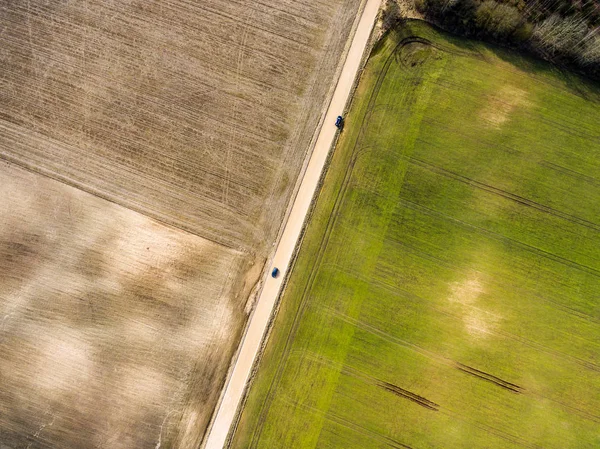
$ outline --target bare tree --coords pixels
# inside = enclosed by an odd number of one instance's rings
[[[540,48],[552,54],[577,55],[585,38],[588,33],[588,27],[585,20],[577,16],[572,16],[564,18],[556,14],[554,14],[536,25],[533,31],[532,42]]]
[[[584,40],[581,50],[577,56],[578,62],[583,66],[587,66],[600,65],[600,35],[597,31],[589,33]]]

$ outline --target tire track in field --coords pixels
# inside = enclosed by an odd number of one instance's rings
[[[580,271],[585,272],[596,277],[600,277],[600,270],[571,260],[526,243],[511,238],[495,232],[463,221],[458,219],[433,210],[405,199],[400,199],[399,202],[404,204],[408,208],[425,211],[426,210],[425,214],[429,214],[433,216],[437,216],[446,220],[452,221],[477,231],[482,234],[488,235],[498,240],[518,246],[527,251],[570,267]],[[373,196],[383,196],[375,191],[369,191]]]
[[[468,185],[505,198],[517,203],[563,219],[570,222],[589,228],[600,233],[600,225],[580,217],[569,214],[524,197],[470,178],[440,167],[426,162],[410,156],[410,162],[420,167],[445,177],[453,179]],[[599,274],[600,271],[594,270]]]
[[[237,96],[233,96],[232,118],[231,127],[231,140],[227,146],[226,157],[224,166],[225,168],[222,202],[226,205],[228,204],[229,188],[231,177],[230,171],[231,159],[231,146],[238,144],[237,129],[237,122],[239,98]],[[246,43],[249,30],[249,24],[254,19],[255,11],[253,8],[251,12],[246,18],[243,24],[243,30],[241,43],[239,45],[235,73],[234,87],[233,92],[238,93],[240,90],[240,81],[246,48]]]
[[[458,219],[433,210],[426,207],[405,199],[400,199],[398,203],[403,203],[406,207],[415,210],[419,210],[428,215],[436,216],[443,219],[461,224],[463,227],[467,227],[477,231],[481,234],[485,234],[503,242],[516,245],[529,252],[531,252],[543,257],[597,277],[600,277],[600,270],[571,260],[526,243],[511,238],[490,230],[468,223]],[[371,195],[380,197],[385,196],[374,190],[368,190]]]
[[[408,400],[426,409],[433,411],[439,411],[440,405],[418,394],[400,387],[392,383],[372,376],[348,365],[344,364],[341,368],[340,372],[345,375],[358,379],[364,382],[382,389],[401,398]]]
[[[577,270],[591,275],[595,277],[600,277],[600,270],[588,266],[571,260],[520,241],[511,238],[499,233],[463,221],[405,199],[401,199],[399,203],[403,204],[406,208],[419,211],[425,214],[453,222],[464,228],[472,230],[480,234],[488,236],[498,241],[519,247],[523,250],[537,255]]]
[[[429,120],[423,120],[438,128],[443,128],[447,131],[451,131],[455,134],[459,134],[464,139],[484,147],[496,149],[500,149],[511,155],[518,156],[531,162],[532,155],[526,153],[515,148],[499,143],[486,142],[458,130],[451,130],[439,121]],[[550,169],[555,171],[581,180],[590,184],[595,187],[600,187],[600,180],[593,177],[559,165],[546,160],[538,160],[534,162],[539,166]],[[445,151],[446,147],[437,143],[426,140],[423,138],[418,138],[418,141],[426,146]]]
[[[249,23],[248,27],[262,32],[275,38],[287,41],[302,47],[308,50],[311,48],[307,43],[279,33],[270,30],[262,27],[258,25]],[[225,12],[217,10],[213,8],[207,7],[205,4],[204,7],[200,4],[188,1],[187,3],[195,8],[218,17],[224,18],[234,23],[239,23],[243,20]]]
[[[580,173],[576,171],[548,161],[543,160],[538,164],[542,166],[555,171],[584,181],[596,187],[600,187],[600,180],[596,178]]]
[[[510,244],[527,245],[521,242],[511,239],[505,236],[486,229],[463,221],[405,199],[398,201],[408,208],[433,217],[440,218],[444,220],[453,221],[465,228],[470,228],[483,235],[491,235],[492,238]],[[518,286],[511,282],[508,278],[504,284],[496,281],[491,282],[496,285],[510,285],[512,288],[524,293],[523,295],[543,301],[562,311],[595,324],[600,324],[600,318],[598,317],[543,296],[531,291]],[[397,244],[402,246],[409,251],[422,257],[433,261],[452,271],[459,272],[455,266],[440,258],[415,248],[407,243],[396,239],[392,237],[387,237]],[[537,253],[537,247],[523,246],[524,251]],[[540,255],[548,259],[547,254],[553,253],[545,253]],[[556,260],[549,258],[555,262],[564,263],[560,260]],[[574,264],[578,263],[566,259]],[[373,192],[374,195],[380,195],[376,192]]]
[[[451,129],[445,124],[437,120],[430,118],[422,120],[432,126],[461,136],[461,139],[467,140],[480,146],[497,150],[501,150],[513,156],[517,156],[527,159],[529,163],[535,156],[499,142],[489,142],[485,141],[459,130]],[[557,171],[585,181],[596,187],[600,186],[600,180],[593,177],[542,159],[534,161],[537,165]],[[426,140],[420,136],[417,140],[421,143],[427,146],[444,151],[447,148],[439,143]]]
[[[438,130],[442,130],[455,135],[460,136],[461,140],[467,140],[475,143],[479,145],[501,150],[511,155],[523,155],[523,152],[515,148],[500,142],[488,142],[465,132],[457,128],[452,128],[443,122],[430,117],[423,118],[423,122]],[[424,139],[423,137],[419,137],[418,141],[436,148],[443,148],[440,144],[433,143]]]
[[[286,339],[275,375],[271,381],[264,400],[261,406],[258,419],[250,441],[250,447],[255,449],[259,443],[268,411],[274,399],[274,393],[280,382],[289,357],[291,346],[294,340],[300,323],[309,301],[308,295],[312,288],[323,259],[326,250],[329,243],[332,230],[338,220],[338,213],[344,198],[360,149],[358,145],[366,132],[367,126],[380,90],[391,64],[395,59],[395,54],[402,44],[401,40],[386,60],[379,74],[374,87],[371,91],[366,110],[360,123],[360,128],[353,147],[351,157],[340,188],[336,196],[332,210],[328,217],[325,230],[313,265],[302,293],[299,306],[293,320],[291,328]]]
[[[533,449],[542,449],[542,447],[517,435],[512,434],[494,427],[472,419],[465,418],[462,412],[458,412],[450,408],[433,403],[437,407],[435,410],[428,407],[424,407],[429,410],[438,412],[441,414],[460,421],[484,431],[484,432],[515,444]],[[346,375],[370,385],[378,386],[375,378],[346,365],[337,364],[324,356],[305,350],[301,355],[306,358],[321,364],[341,371]],[[297,407],[320,414],[325,417],[332,416],[338,416],[329,410],[324,412],[313,407],[283,398],[283,400]],[[353,425],[357,424],[344,420]],[[349,317],[350,320],[357,321]]]
[[[309,350],[298,350],[290,352],[290,358],[297,353],[299,358],[307,359],[329,367],[343,374],[343,375],[357,379],[365,383],[382,389],[394,395],[412,402],[422,407],[432,411],[439,411],[440,405],[418,394],[403,388],[390,382],[386,381],[370,375],[358,369],[343,363],[336,363],[326,357]],[[333,316],[334,312],[330,313],[331,308],[325,308],[327,313]]]
[[[600,324],[600,319],[597,317],[543,296],[532,291],[518,286],[505,277],[496,275],[494,280],[489,282],[504,289],[506,286],[510,286],[512,290],[522,292],[524,297],[533,298],[549,304],[553,307],[564,312],[594,324]],[[393,239],[393,243],[403,247],[405,251],[413,254],[419,257],[432,261],[448,270],[462,275],[462,272],[449,262],[416,248],[408,243]],[[498,278],[505,280],[507,282],[498,282]]]
[[[307,411],[311,413],[320,415],[327,420],[374,440],[381,442],[395,449],[414,449],[410,446],[400,442],[392,438],[370,430],[354,422],[348,420],[338,415],[328,411],[324,412],[314,407],[303,404],[284,398],[278,399],[288,404],[292,407]]]
[[[480,330],[485,333],[512,340],[557,358],[566,360],[579,365],[592,371],[600,372],[600,365],[596,363],[550,348],[540,343],[508,332],[487,330]],[[339,267],[335,267],[340,271],[366,282],[373,284],[387,291],[397,297],[405,298],[409,297],[422,303],[432,310],[444,315],[460,320],[463,318],[446,311],[433,305],[431,300],[426,299],[422,297],[403,289],[398,286],[386,283],[374,277],[367,280],[365,277],[358,273]]]
[[[176,113],[187,118],[192,122],[195,118],[194,116],[202,117],[213,122],[217,126],[223,126],[222,120],[207,111],[199,109],[192,111],[186,109],[176,104],[161,104],[159,97],[151,95],[147,93],[144,98],[147,103],[160,107],[162,112]],[[163,151],[155,150],[159,154],[167,160],[194,166],[198,169],[210,176],[223,177],[209,164],[201,164],[196,161],[191,160],[182,155],[177,155],[170,151]],[[278,142],[268,135],[260,135],[241,124],[237,123],[236,130],[245,132],[244,134],[258,141],[264,141],[274,144]],[[250,177],[243,182],[236,180],[232,180],[233,183],[244,188],[246,183],[250,183],[251,187],[260,186],[260,183]],[[263,155],[249,151],[245,148],[236,145],[236,153],[253,154],[257,156],[262,160],[269,160]],[[121,141],[131,143],[138,142],[143,140],[125,136],[122,136]],[[98,88],[100,87],[91,80],[88,85]],[[50,56],[44,55],[44,60],[51,60]],[[202,83],[199,80],[199,84],[209,87],[211,85]],[[178,137],[183,136],[180,132],[174,134]],[[122,86],[123,91],[131,92]],[[227,93],[222,93],[226,96],[232,96]],[[84,115],[83,119],[85,123],[86,118]],[[146,114],[151,114],[147,110]]]
[[[192,114],[192,110],[186,110],[178,105],[173,103],[161,103],[157,101],[157,97],[146,92],[144,99],[150,103],[151,102],[159,107],[161,111],[171,111],[176,110],[181,113]],[[275,89],[280,91],[284,94],[291,95],[295,95],[294,91],[290,89],[286,89],[273,83],[267,83],[262,79],[254,78],[247,74],[243,74],[242,78],[246,79],[256,86],[262,86],[270,90]],[[235,70],[230,66],[219,64],[215,61],[211,61],[212,72],[207,72],[203,74],[207,77],[216,77],[220,79],[220,72],[235,75]],[[136,93],[131,93],[131,86],[123,83],[123,79],[109,75],[102,79],[109,81],[113,81],[115,85],[119,85],[121,90],[134,98]],[[38,56],[46,61],[56,63],[63,63],[63,61],[56,58],[56,56],[46,51],[42,48],[37,48]],[[264,135],[238,124],[239,129],[258,139],[268,139],[269,136]],[[194,109],[193,113],[198,113],[214,121],[217,126],[222,124],[222,117],[216,117],[198,109]],[[201,86],[211,89],[215,89],[215,83],[211,84],[196,77],[193,81],[195,86]],[[102,85],[97,84],[92,77],[87,82],[89,86],[97,89],[102,87]],[[219,89],[219,93],[225,97],[230,97],[233,95],[223,89]],[[19,42],[7,37],[6,36],[5,41],[16,45]],[[252,48],[253,52],[261,53],[259,49]],[[257,102],[252,102],[253,107],[259,106]],[[215,68],[219,68],[219,73],[214,73]],[[86,30],[86,27],[81,27],[83,34]],[[212,34],[206,38],[214,39]],[[225,41],[228,45],[232,45],[230,41]],[[6,67],[7,73],[12,67]],[[277,140],[271,140],[275,143],[279,143]]]
[[[257,0],[252,1],[255,5],[259,5],[263,7],[268,10],[274,10],[279,13],[288,14],[300,19],[310,24],[314,24],[314,20],[313,20],[308,17],[304,16],[301,12],[305,12],[299,9],[293,12],[294,13],[290,12],[289,7],[291,5],[286,5],[289,9],[275,7],[275,5],[270,5]],[[302,2],[297,2],[300,4]]]
[[[227,37],[221,36],[206,30],[210,30],[210,25],[214,25],[216,22],[214,19],[200,15],[196,15],[194,23],[187,23],[185,28],[191,29],[200,34],[205,34],[206,38],[212,40],[213,42],[223,44],[227,46],[235,45],[235,36]],[[274,59],[278,59],[287,57],[272,51],[269,47],[249,45],[247,48],[253,52],[259,53]],[[181,5],[174,4],[173,2],[164,2],[161,7],[174,12],[176,15],[187,14],[187,10],[182,9]],[[163,23],[170,27],[180,24],[164,16],[161,16],[156,19],[161,19]],[[268,9],[280,11],[278,8],[258,2],[253,2],[263,5]],[[298,10],[292,15],[305,19],[301,15],[297,14]],[[244,0],[241,2],[234,2],[238,5],[243,4]],[[273,85],[274,88],[281,89],[274,85]],[[271,35],[265,32],[264,35]],[[262,80],[255,80],[259,82]]]
[[[437,353],[426,349],[413,343],[404,340],[361,320],[353,318],[330,307],[322,306],[317,306],[331,316],[339,319],[381,339],[419,354],[441,365],[444,365],[462,372],[469,375],[474,375],[473,372],[466,372],[465,369],[469,370],[473,370],[473,368]],[[595,422],[600,423],[600,416],[566,403],[544,395],[531,388],[526,388],[504,380],[496,376],[492,376],[502,383],[515,386],[518,391],[512,391],[515,393],[531,396],[535,398],[549,401],[585,419]],[[333,368],[341,369],[336,364],[330,363]],[[477,370],[476,372],[490,376],[490,374]],[[311,357],[324,358],[320,354]],[[441,405],[439,411],[445,408]],[[480,379],[488,382],[488,379]]]
[[[520,292],[526,297],[536,299],[549,304],[552,307],[568,314],[587,321],[593,324],[600,324],[600,319],[597,317],[543,296],[532,291],[521,287],[513,283],[508,279],[502,276],[494,276],[494,280],[489,281],[491,284],[505,288],[507,285],[512,290]],[[393,243],[403,247],[405,251],[413,254],[418,257],[427,259],[434,262],[448,270],[462,275],[463,273],[453,264],[438,257],[425,252],[405,242],[400,241],[396,239],[392,239]],[[351,272],[340,266],[335,265],[334,268],[345,271],[355,276],[359,276],[357,273]],[[397,287],[390,284],[384,284],[392,289]],[[499,282],[498,279],[503,279],[507,281]]]
[[[474,368],[464,364],[456,362],[456,368],[463,372],[469,374],[478,378],[492,383],[500,387],[516,393],[523,393],[524,389],[518,385],[504,380],[500,378],[480,370]]]
[[[512,245],[520,246],[522,243],[505,236],[486,229],[463,221],[437,211],[404,199],[399,202],[407,208],[424,214],[430,216],[454,222],[464,228],[471,229],[482,235],[488,235],[496,240]],[[518,286],[505,277],[502,277],[506,282],[502,284],[496,281],[491,281],[496,285],[510,285],[514,288],[530,297],[535,298],[548,303],[570,314],[586,320],[595,324],[600,324],[600,317],[593,315],[540,295],[527,289]],[[415,248],[407,243],[390,237],[392,241],[406,248],[413,253],[425,258],[432,260],[450,270],[458,272],[455,266],[444,260],[423,251]],[[523,250],[536,253],[537,247],[523,246]],[[559,263],[563,262],[559,260],[549,259]],[[545,253],[540,256],[547,258]],[[577,266],[571,268],[577,269]]]
[[[414,66],[410,65],[406,60],[402,58],[402,50],[409,45],[416,43],[429,46],[435,49],[454,56],[461,56],[481,60],[486,60],[485,56],[474,46],[468,50],[462,50],[442,43],[431,41],[430,39],[419,36],[410,36],[402,39],[402,47],[399,48],[395,56],[396,62],[402,67],[410,71]],[[428,26],[438,29],[435,25],[428,23]]]
[[[502,70],[522,77],[524,74],[536,82],[553,88],[567,94],[574,95],[582,99],[596,103],[600,102],[600,94],[597,89],[593,92],[588,91],[584,91],[578,83],[573,86],[566,81],[558,82],[551,78],[544,76],[539,76],[530,71],[525,72],[521,69],[517,68],[514,64],[509,63],[502,65]],[[477,45],[472,50],[473,53],[465,52],[459,50],[456,55],[474,59],[481,59],[489,63],[490,58],[477,49]],[[556,67],[565,78],[570,78],[574,74],[569,70],[563,71],[560,67]],[[434,25],[428,24],[433,28],[444,33],[446,32],[440,29]],[[581,79],[576,80],[580,83]],[[522,57],[519,61],[523,61]]]
[[[530,117],[535,117],[536,121],[544,123],[560,130],[566,134],[583,139],[591,143],[598,143],[600,136],[600,134],[592,134],[578,130],[582,127],[576,123],[571,122],[568,118],[563,116],[564,120],[560,121],[551,120],[540,114],[523,109],[522,113]],[[466,96],[474,99],[478,98],[480,94],[467,87],[463,84],[460,84],[447,79],[435,81],[435,84],[442,88],[463,93]],[[499,98],[495,97],[495,101],[501,104],[511,106],[511,103],[504,101]],[[568,123],[566,126],[564,122]]]
[[[499,149],[511,155],[526,158],[531,162],[532,155],[528,154],[513,147],[508,146],[499,142],[486,142],[470,135],[459,130],[451,130],[441,122],[431,119],[424,119],[425,122],[438,128],[442,128],[449,132],[460,135],[462,139],[470,141],[484,147],[491,148],[495,150]],[[557,172],[583,181],[595,187],[600,187],[600,179],[587,175],[551,162],[546,160],[539,160],[535,162],[538,166],[553,170]],[[445,151],[446,147],[434,142],[426,140],[423,138],[418,138],[418,142],[427,146]]]
[[[421,396],[390,383],[382,381],[377,381],[376,385],[392,393],[397,396],[407,399],[415,403],[420,406],[430,410],[437,411],[439,410],[439,405],[434,402],[427,399]]]
[[[398,154],[398,157],[406,159],[409,163],[435,173],[463,183],[470,186],[507,199],[567,221],[574,224],[579,225],[600,233],[600,225],[587,220],[555,209],[506,191],[449,171],[447,170],[411,157],[404,157]],[[409,207],[416,209],[428,210],[439,217],[459,223],[465,227],[469,227],[477,230],[484,234],[494,236],[496,239],[515,244],[531,252],[595,276],[600,278],[600,270],[574,261],[523,242],[477,226],[433,210],[405,199],[401,199],[400,202],[404,203]],[[369,190],[373,195],[382,196],[378,191]],[[414,207],[408,206],[408,204],[414,205]]]
[[[484,147],[503,151],[508,154],[521,157],[530,160],[537,155],[528,154],[516,148],[497,141],[486,141],[470,134],[459,129],[449,127],[445,122],[429,117],[423,119],[423,122],[431,126],[459,136],[463,139],[477,144]],[[563,168],[565,172],[569,172],[572,176],[579,177],[586,180],[595,186],[600,185],[600,181],[595,178],[576,172],[567,168]],[[417,141],[434,148],[445,150],[447,148],[437,143],[427,140],[420,136]],[[551,166],[557,167],[557,172],[561,166],[542,160],[536,162],[538,165],[552,168]]]

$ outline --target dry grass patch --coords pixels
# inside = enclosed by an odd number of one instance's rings
[[[497,315],[486,310],[483,297],[486,292],[482,273],[472,272],[462,281],[450,284],[450,295],[448,299],[451,303],[455,303],[459,308],[465,328],[469,335],[475,339],[484,338],[490,334],[495,328],[499,320]]]
[[[498,91],[488,96],[488,100],[480,113],[480,117],[492,127],[499,129],[510,118],[513,111],[520,107],[529,107],[530,104],[527,98],[527,92],[515,86],[505,85]]]

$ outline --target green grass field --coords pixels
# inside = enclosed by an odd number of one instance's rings
[[[445,35],[418,21],[388,35],[375,49],[363,75],[264,354],[233,441],[233,448],[581,448],[600,448],[600,121],[599,92],[579,79],[511,52]]]

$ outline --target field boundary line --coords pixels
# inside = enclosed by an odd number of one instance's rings
[[[194,232],[188,229],[181,227],[155,216],[146,213],[141,210],[131,206],[126,205],[115,200],[88,186],[83,186],[75,182],[46,170],[42,167],[35,167],[31,166],[25,162],[11,156],[0,153],[0,161],[27,171],[39,176],[42,176],[100,199],[119,207],[133,212],[149,219],[165,227],[197,237],[219,246],[235,251],[240,254],[248,254],[248,251],[243,248],[237,247],[224,242],[220,242]]]

